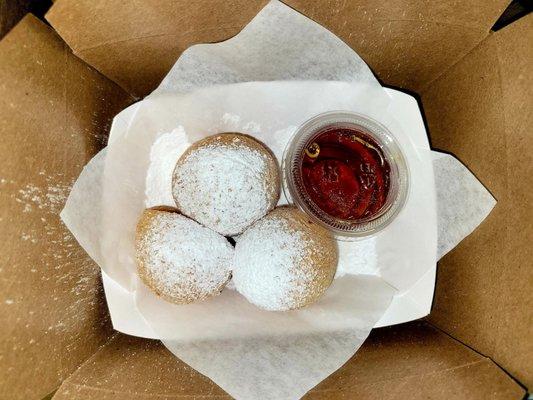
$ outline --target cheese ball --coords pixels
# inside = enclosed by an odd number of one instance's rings
[[[138,223],[136,233],[136,252],[138,271],[141,280],[154,292],[167,301],[178,304],[185,304],[211,297],[220,293],[230,278],[234,251],[233,246],[221,235],[176,212],[150,209],[144,211]]]
[[[331,284],[335,274],[338,258],[337,244],[329,231],[309,220],[308,216],[293,206],[284,206],[277,208],[255,223],[238,238],[235,249],[233,280],[236,290],[252,303],[263,309],[273,311],[282,311],[300,308],[317,301]]]
[[[278,166],[274,157],[266,147],[255,139],[239,133],[224,133],[208,137],[193,144],[179,159],[174,170],[172,180],[172,191],[174,200],[181,213],[225,236],[233,236],[241,233],[249,226],[275,207],[280,195],[280,178]]]

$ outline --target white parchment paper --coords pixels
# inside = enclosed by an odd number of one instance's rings
[[[374,99],[385,95],[381,86],[367,65],[351,48],[322,26],[278,1],[270,1],[237,36],[221,43],[195,45],[184,51],[161,84],[152,94],[158,95],[165,93],[182,93],[214,85],[258,81],[286,81],[291,80],[336,81],[353,82],[365,87]]]
[[[436,181],[444,183],[436,186],[437,200],[438,230],[438,244],[437,255],[439,259],[455,247],[467,236],[485,219],[496,204],[496,200],[490,193],[462,163],[449,154],[433,152],[433,161]]]
[[[431,152],[428,147],[417,142],[398,124],[389,108],[389,98],[362,60],[340,40],[320,26],[278,2],[274,1],[267,5],[239,35],[223,43],[193,46],[183,54],[158,89],[146,99],[122,112],[114,121],[114,126],[122,126],[110,140],[107,149],[92,160],[76,183],[61,217],[80,243],[113,281],[135,296],[136,306],[152,330],[173,353],[210,378],[237,399],[297,399],[340,366],[354,354],[396,294],[400,294],[417,282],[435,264],[437,257],[437,205]],[[269,146],[280,161],[287,142],[298,126],[313,115],[332,110],[349,110],[363,113],[385,124],[396,136],[407,158],[411,176],[411,186],[407,204],[395,221],[379,235],[365,241],[340,244],[341,262],[337,278],[325,297],[311,307],[290,313],[274,313],[261,311],[250,305],[236,292],[227,290],[220,296],[206,302],[185,306],[172,305],[155,296],[137,279],[134,255],[134,236],[136,221],[148,201],[165,202],[170,198],[147,199],[146,180],[151,163],[152,145],[162,135],[176,133],[182,148],[207,135],[235,129],[251,134]],[[445,219],[454,216],[454,223],[469,227],[454,229],[453,240],[447,240],[441,253],[475,225],[470,211],[455,213],[439,212]],[[438,182],[443,193],[454,172]],[[476,221],[482,220],[488,207],[481,207],[476,210]],[[445,194],[438,207],[448,208]]]
[[[416,201],[428,186],[434,192],[431,155],[428,149],[417,149],[408,137],[383,110],[383,103],[364,100],[367,95],[357,84],[340,82],[254,82],[205,88],[187,94],[151,96],[140,104],[123,135],[114,137],[108,148],[105,168],[102,240],[103,270],[115,279],[127,276],[121,284],[134,286],[137,307],[152,329],[176,355],[213,379],[226,390],[238,398],[258,398],[259,393],[270,393],[272,399],[297,398],[342,364],[356,351],[388,306],[396,290],[391,286],[401,286],[378,276],[346,275],[336,280],[323,299],[305,310],[288,313],[273,313],[260,311],[235,292],[229,290],[212,300],[187,306],[172,305],[153,295],[136,277],[132,246],[137,219],[145,206],[146,179],[151,160],[152,145],[162,135],[188,136],[177,142],[190,144],[203,136],[246,126],[254,128],[249,133],[266,143],[280,159],[295,128],[313,115],[335,109],[346,109],[360,112],[380,120],[397,133],[411,170],[411,193],[404,209],[405,219],[398,217],[394,223],[403,224],[398,229],[408,233],[413,243],[405,248],[402,241],[388,239],[386,235],[375,237],[377,244],[395,256],[395,264],[400,268],[410,264],[409,275],[390,266],[386,273],[391,277],[400,276],[405,282],[407,275],[413,282],[435,263],[436,249],[436,220],[435,201]],[[238,338],[252,346],[246,354],[258,353],[244,365],[236,351],[242,351]],[[303,347],[320,359],[322,363],[308,364],[300,357]],[[434,241],[417,257],[413,258],[412,249],[420,243],[426,243],[429,237]],[[291,367],[291,385],[285,386],[278,381],[286,376],[283,365]],[[300,343],[299,347],[287,347],[283,338]],[[353,241],[350,255],[357,256],[358,244]],[[330,338],[332,342],[325,348],[322,334]],[[268,350],[269,357],[260,357]],[[405,224],[415,219],[417,224]],[[210,354],[216,346],[216,356]]]

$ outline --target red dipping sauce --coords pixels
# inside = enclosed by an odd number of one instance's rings
[[[322,211],[335,218],[352,221],[371,218],[379,214],[386,202],[390,184],[390,166],[377,142],[365,133],[353,128],[339,128],[333,127],[318,134],[305,148],[302,155],[301,173],[304,188],[310,198]]]
[[[409,176],[406,161],[396,139],[385,126],[364,115],[346,111],[333,111],[317,115],[303,123],[292,138],[284,154],[283,163],[284,182],[283,187],[286,197],[309,216],[311,221],[318,223],[333,233],[338,240],[352,240],[378,233],[394,220],[405,204],[409,186]]]

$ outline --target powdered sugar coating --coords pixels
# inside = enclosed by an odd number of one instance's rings
[[[137,229],[136,245],[139,275],[146,285],[162,297],[171,302],[182,304],[204,299],[220,292],[230,278],[234,249],[225,238],[213,231],[182,215],[172,212],[156,210],[145,210],[138,224]]]
[[[293,207],[279,207],[247,229],[240,237],[236,243],[233,278],[236,289],[252,303],[266,310],[287,310],[299,308],[318,300],[332,282],[337,263],[337,250],[333,238],[322,228],[308,221],[305,215]]]
[[[200,223],[226,236],[239,234],[274,207],[279,197],[280,188],[279,173],[275,159],[265,147],[255,140],[244,135],[227,133],[211,136],[193,145],[179,160],[173,174],[173,196],[180,211]]]

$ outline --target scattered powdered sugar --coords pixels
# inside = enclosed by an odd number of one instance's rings
[[[47,243],[54,244],[59,243],[56,241],[51,241],[50,235],[55,235],[57,227],[47,219],[51,218],[55,221],[69,194],[72,184],[60,182],[65,179],[62,173],[49,174],[42,170],[38,172],[40,184],[30,183],[20,183],[14,180],[0,179],[0,184],[8,186],[8,190],[11,192],[10,197],[20,206],[23,213],[33,213],[33,216],[38,215],[42,226],[31,224],[20,224],[21,229],[19,237],[23,241],[37,244],[44,238]],[[60,257],[59,251],[52,252],[54,258]],[[73,239],[66,233],[70,239]]]
[[[43,209],[53,212],[59,212],[63,206],[70,191],[72,184],[53,184],[49,183],[47,187],[43,188],[30,183],[18,190],[18,194],[14,200],[23,205],[23,213],[31,212],[34,208]]]
[[[234,251],[233,247],[225,238],[213,231],[180,214],[160,211],[148,211],[152,217],[144,235],[137,244],[139,255],[148,278],[153,284],[158,292],[168,299],[187,302],[208,297],[220,291],[227,282],[230,276]],[[141,269],[141,278],[144,273]]]
[[[266,310],[287,310],[293,308],[292,299],[306,297],[310,282],[316,278],[317,272],[312,268],[300,268],[301,261],[309,255],[307,249],[308,245],[301,232],[291,229],[288,222],[284,219],[267,217],[260,220],[242,234],[237,243],[235,251],[233,281],[236,289],[252,303]]]
[[[21,241],[7,253],[13,273],[0,266],[0,271],[14,279],[23,283],[18,277],[25,277],[31,281],[33,286],[40,289],[28,292],[23,284],[18,289],[15,285],[10,292],[0,296],[2,304],[17,308],[17,322],[24,321],[16,326],[38,336],[31,338],[18,338],[12,350],[24,355],[27,350],[25,343],[32,345],[41,340],[42,335],[60,335],[69,346],[83,346],[84,339],[101,333],[109,324],[108,318],[102,312],[104,306],[100,283],[100,270],[79,245],[60,220],[59,214],[69,194],[73,179],[65,173],[39,170],[27,176],[24,181],[0,178],[0,190],[6,194],[18,208],[17,213],[11,213],[4,222],[16,221],[17,235],[12,237]],[[57,311],[51,314],[51,308]]]
[[[222,117],[222,122],[224,125],[224,130],[228,132],[245,132],[249,134],[255,134],[261,132],[261,126],[258,122],[254,121],[243,121],[239,115],[228,113],[224,113]]]
[[[172,174],[175,166],[178,160],[183,153],[190,145],[188,138],[183,127],[180,126],[169,133],[162,134],[152,145],[150,153],[150,164],[147,172],[145,192],[145,203],[146,207],[161,206],[168,206],[175,207],[175,203],[172,194]]]
[[[228,130],[234,130],[238,129],[239,125],[241,119],[239,115],[229,113],[225,113],[222,117],[222,122],[226,125]]]
[[[293,125],[274,131],[270,131],[268,128],[262,127],[259,122],[242,119],[240,115],[229,113],[223,113],[221,128],[228,132],[243,132],[251,135],[266,144],[275,156],[281,166],[284,152],[290,140],[294,135],[299,127]]]
[[[258,151],[247,146],[239,145],[240,138],[234,138],[232,144],[212,143],[198,148],[190,153],[174,172],[174,197],[181,211],[202,224],[224,235],[229,236],[240,233],[252,223],[266,214],[273,205],[267,180],[268,168],[267,156]]]

